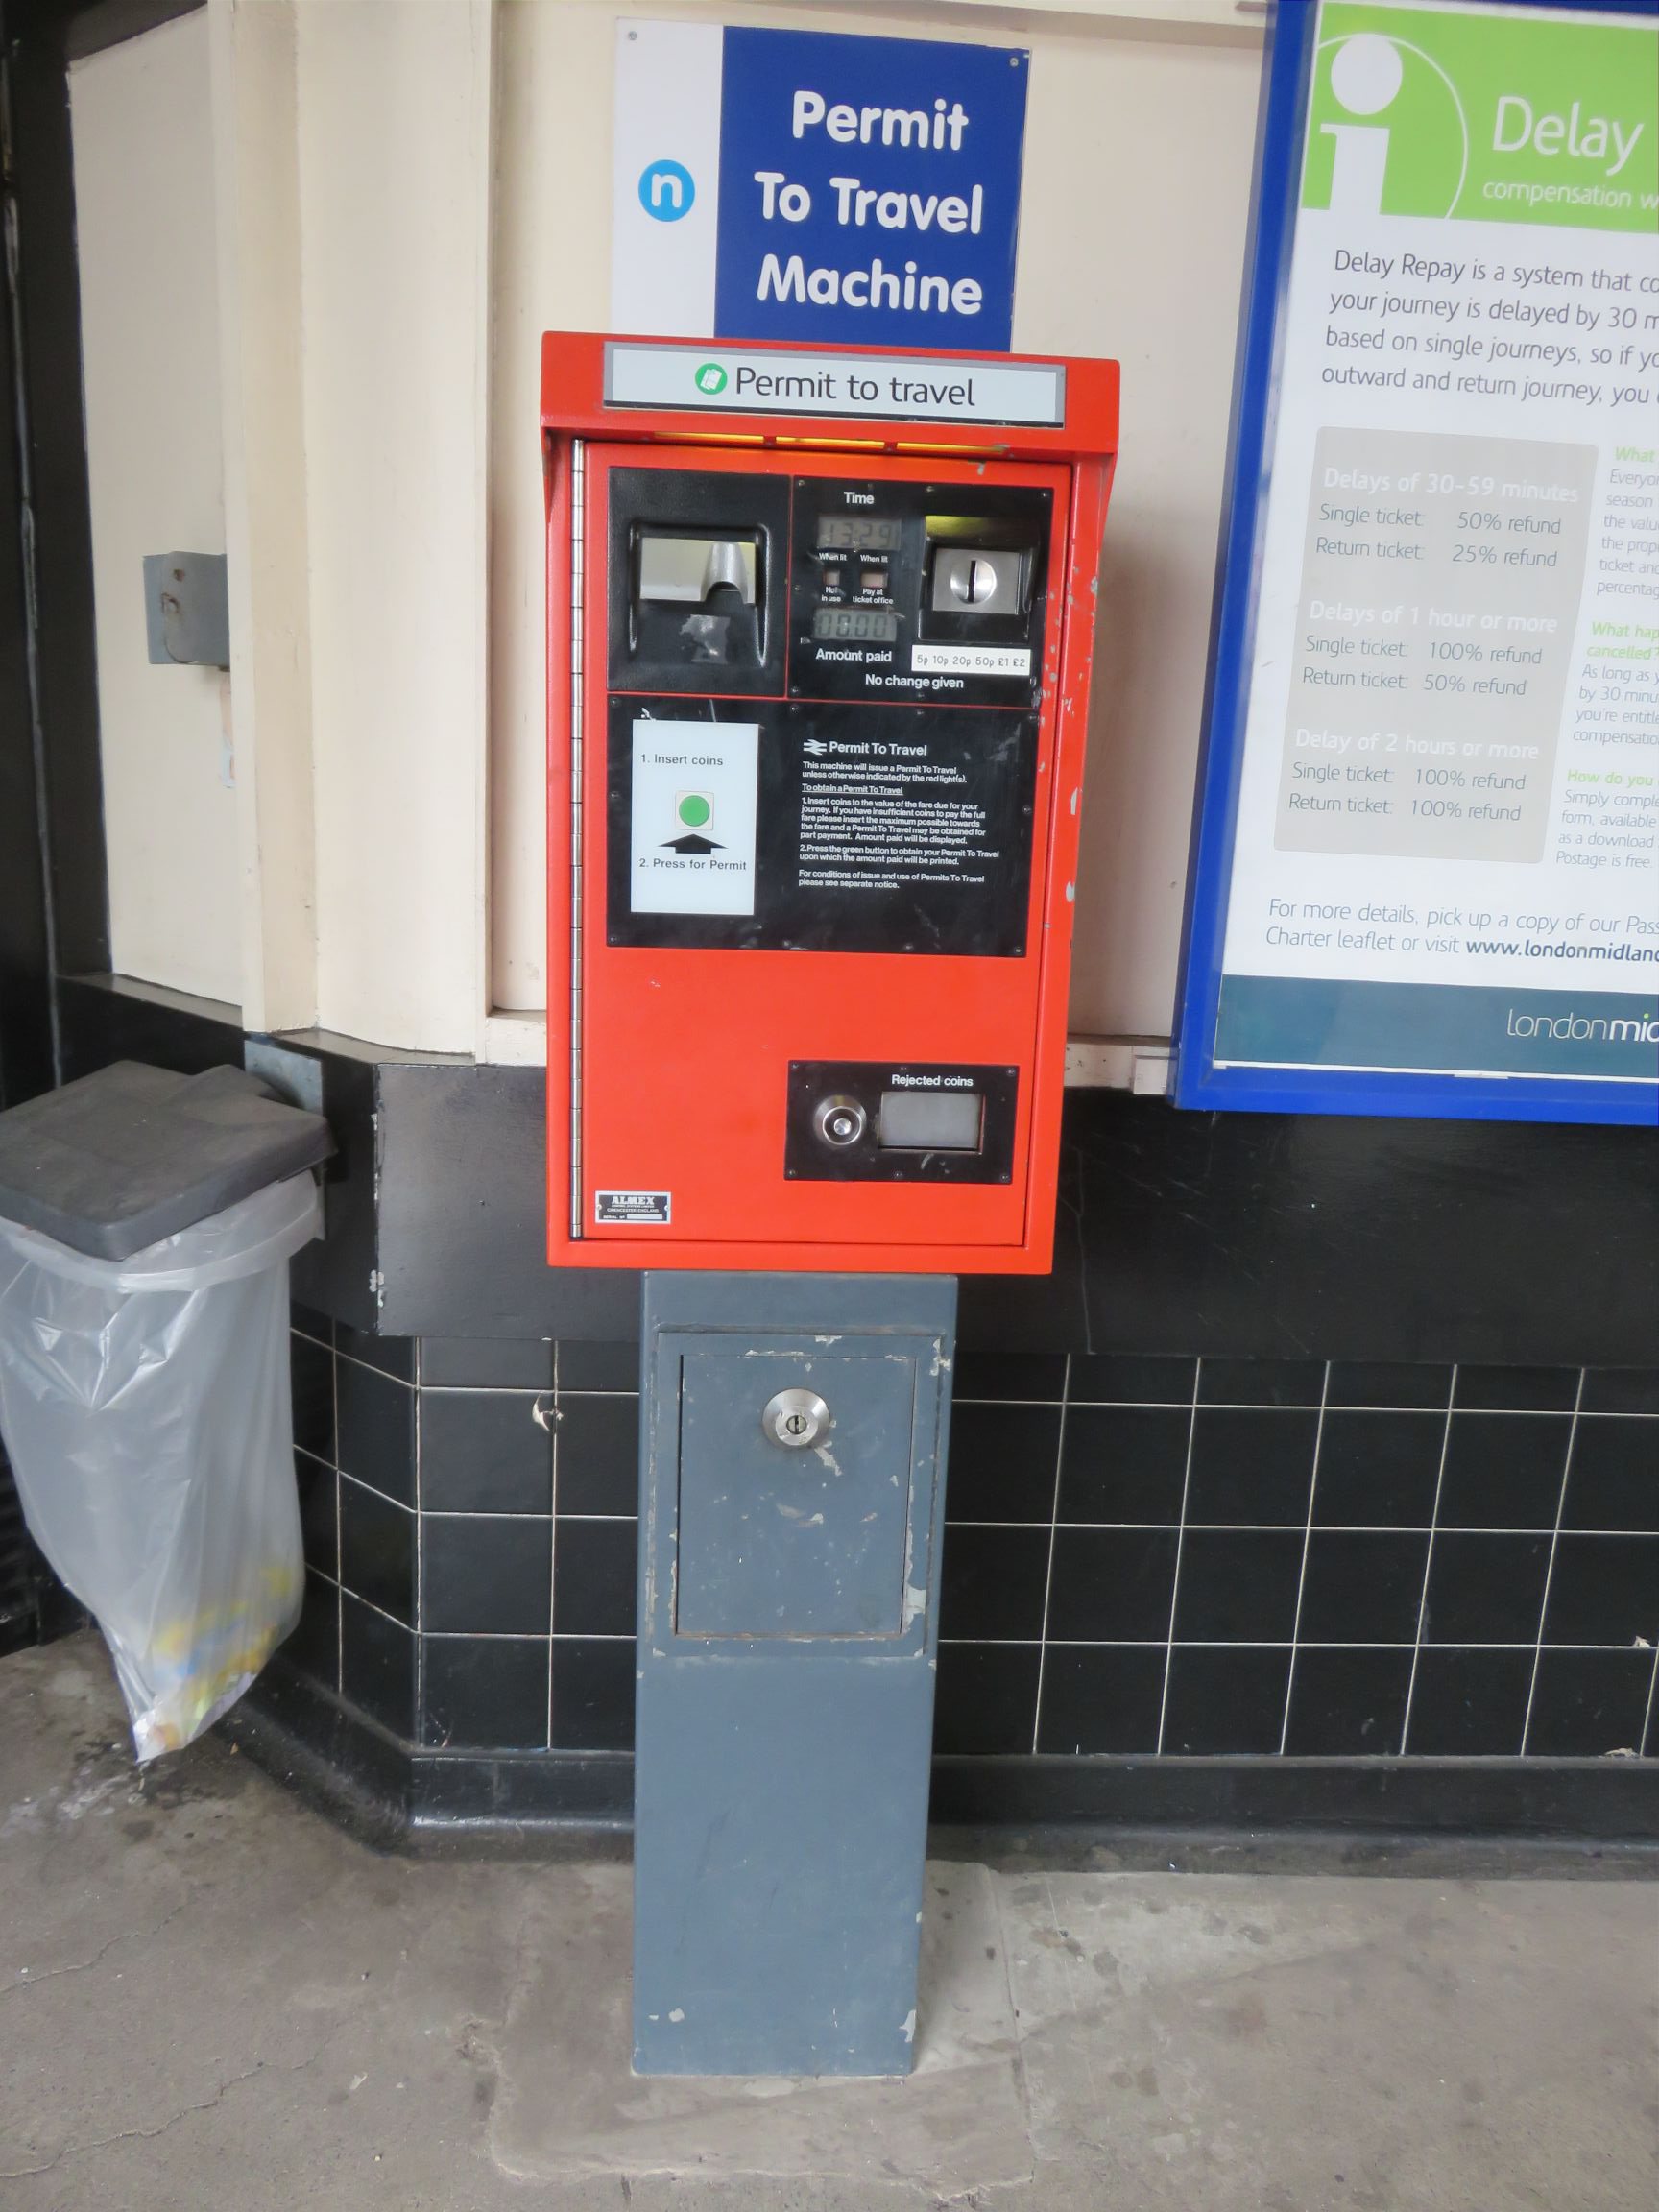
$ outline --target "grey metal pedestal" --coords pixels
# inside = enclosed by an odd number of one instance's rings
[[[913,2057],[955,1283],[949,1278],[653,1274],[645,1276],[635,1848],[635,2070],[643,2074],[880,2075],[909,2072]]]

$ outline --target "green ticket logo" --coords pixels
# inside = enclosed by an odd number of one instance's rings
[[[699,391],[708,396],[716,396],[725,390],[728,382],[728,374],[725,369],[716,362],[706,362],[697,368],[694,374],[694,381]]]
[[[1434,12],[1355,0],[1321,0],[1301,200],[1305,207],[1462,220],[1513,222],[1652,233],[1659,225],[1659,28],[1650,17],[1616,22],[1532,18],[1509,6]]]

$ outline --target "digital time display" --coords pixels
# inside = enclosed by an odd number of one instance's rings
[[[812,632],[814,639],[879,642],[890,643],[896,641],[899,634],[898,616],[892,610],[857,605],[818,607],[814,614]]]
[[[871,515],[842,514],[822,516],[818,519],[816,543],[820,550],[846,550],[891,553],[900,549],[902,535],[902,519],[897,517],[881,517]]]

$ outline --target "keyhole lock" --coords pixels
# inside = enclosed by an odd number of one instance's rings
[[[761,1424],[764,1433],[774,1442],[787,1449],[803,1449],[815,1444],[830,1424],[830,1408],[822,1398],[809,1389],[792,1387],[777,1392],[762,1409]]]
[[[845,1149],[858,1143],[864,1135],[868,1124],[867,1111],[858,1100],[843,1094],[833,1094],[820,1101],[813,1114],[813,1128],[820,1141],[835,1149]]]
[[[993,563],[984,557],[975,556],[957,567],[950,578],[950,592],[962,603],[972,606],[981,605],[993,597],[998,588],[997,570]]]

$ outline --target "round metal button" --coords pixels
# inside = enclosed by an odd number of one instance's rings
[[[830,1424],[830,1413],[826,1402],[814,1392],[806,1388],[793,1387],[777,1392],[762,1409],[761,1424],[764,1432],[774,1442],[785,1448],[802,1449],[814,1444]]]
[[[813,1128],[820,1141],[836,1148],[846,1148],[856,1144],[866,1132],[868,1118],[865,1107],[854,1098],[841,1094],[833,1094],[820,1101],[814,1112]]]

